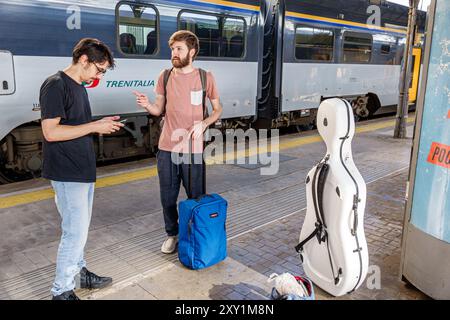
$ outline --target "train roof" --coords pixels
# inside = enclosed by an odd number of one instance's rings
[[[67,6],[76,5],[80,6],[97,8],[110,9],[115,9],[117,3],[124,0],[74,0],[76,1],[63,0],[0,0],[0,4],[5,3],[18,5],[31,6]],[[160,0],[162,1],[154,0],[127,0],[127,2],[134,2],[142,4],[167,3],[195,3],[199,4],[204,3],[231,3],[229,4],[235,3],[244,4],[254,6],[260,6],[260,0],[234,0],[230,1],[210,0]]]
[[[367,12],[368,7],[373,3],[378,1],[365,0],[280,0],[285,2],[286,11],[288,11],[335,19],[340,19],[360,23],[366,23],[369,15]],[[74,1],[64,0],[0,0],[0,7],[2,3],[12,5],[50,7],[66,7],[74,5],[99,9],[103,9],[114,10],[119,0],[78,0]],[[386,1],[381,1],[381,27],[392,26],[406,27],[408,20],[408,7],[398,4]],[[260,6],[260,0],[235,0],[231,1],[211,0],[128,0],[128,2],[145,3],[150,4],[154,3],[181,4],[186,4],[190,3],[199,5],[203,4],[220,6],[225,5],[231,5],[235,3],[246,5],[257,8]],[[426,12],[419,10],[417,19],[420,31],[424,31],[426,18]]]

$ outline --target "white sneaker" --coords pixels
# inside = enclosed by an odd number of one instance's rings
[[[162,252],[166,254],[170,254],[175,252],[177,248],[178,238],[178,236],[168,236],[168,237],[164,242],[162,245],[161,250]]]

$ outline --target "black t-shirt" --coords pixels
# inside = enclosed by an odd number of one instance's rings
[[[49,142],[44,139],[43,146],[43,165],[42,176],[50,180],[66,182],[78,182],[91,183],[96,181],[96,158],[94,148],[92,135],[88,135],[73,140],[53,142]],[[79,84],[63,72],[60,71],[45,80],[40,89],[40,96],[41,116],[42,120],[61,117],[60,125],[64,125],[75,126],[88,123],[92,121],[92,117],[90,105],[87,92],[83,85]]]

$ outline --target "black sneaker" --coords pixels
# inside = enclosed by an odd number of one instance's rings
[[[112,278],[110,277],[101,277],[91,272],[84,267],[83,267],[80,272],[80,287],[84,289],[98,289],[106,287],[112,284]]]
[[[73,290],[71,290],[69,291],[63,292],[62,294],[58,295],[52,297],[52,300],[80,300],[75,294]]]

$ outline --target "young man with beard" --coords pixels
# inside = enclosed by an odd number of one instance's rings
[[[182,30],[173,34],[169,40],[169,46],[171,50],[171,59],[173,67],[170,72],[165,92],[164,85],[164,70],[160,75],[155,90],[156,96],[155,103],[150,103],[146,95],[135,91],[138,106],[145,108],[152,116],[159,116],[164,112],[164,123],[159,142],[159,150],[157,156],[157,166],[160,184],[160,192],[165,224],[165,230],[168,236],[162,245],[161,251],[168,254],[176,252],[178,237],[178,223],[177,200],[180,188],[181,181],[189,196],[189,164],[172,159],[180,159],[180,154],[184,155],[189,153],[189,140],[192,134],[193,140],[193,158],[189,159],[192,163],[192,192],[191,197],[195,198],[202,194],[203,184],[202,174],[203,170],[203,134],[207,127],[214,123],[221,117],[222,109],[219,100],[219,96],[214,77],[210,71],[206,73],[206,97],[210,100],[213,110],[210,116],[204,119],[202,100],[202,84],[199,69],[194,68],[192,64],[199,51],[199,41],[196,35],[190,31]]]
[[[92,137],[93,133],[108,134],[119,131],[123,124],[117,121],[120,117],[107,117],[97,121],[92,121],[91,110],[87,92],[83,83],[91,83],[96,80],[101,80],[106,71],[114,67],[114,60],[110,49],[98,39],[84,38],[75,46],[71,65],[46,79],[40,89],[40,100],[43,135],[43,163],[42,176],[50,180],[55,193],[55,200],[58,211],[62,219],[62,233],[57,255],[56,268],[56,275],[51,292],[54,300],[79,300],[73,291],[77,281],[79,288],[96,289],[110,285],[113,280],[109,277],[100,277],[86,269],[86,263],[84,259],[84,249],[87,239],[92,210],[94,187],[96,179],[96,157]]]

